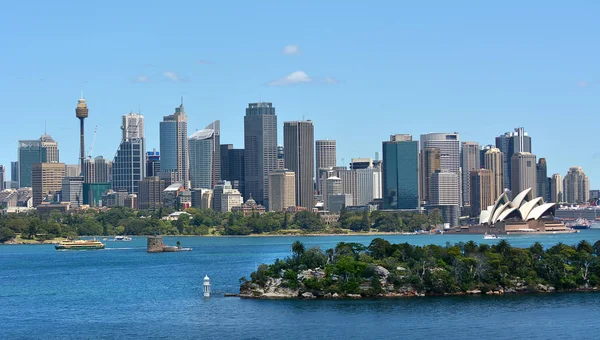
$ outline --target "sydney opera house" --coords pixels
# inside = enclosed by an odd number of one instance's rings
[[[485,232],[497,234],[514,233],[541,233],[572,232],[561,221],[555,220],[554,216],[556,207],[555,203],[545,203],[542,197],[533,197],[531,187],[519,193],[511,201],[505,192],[495,201],[494,205],[489,207],[481,212],[479,220],[479,225],[469,227],[469,232]]]

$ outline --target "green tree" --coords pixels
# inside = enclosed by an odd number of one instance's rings
[[[0,229],[0,243],[3,243],[12,239],[15,237],[15,233],[9,228],[7,227],[3,227],[1,228]]]
[[[291,251],[295,254],[295,258],[298,260],[299,260],[301,255],[305,252],[305,247],[303,243],[300,241],[298,240],[294,242],[291,247]]]

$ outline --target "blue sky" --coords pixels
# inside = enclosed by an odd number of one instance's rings
[[[399,133],[460,132],[461,140],[492,144],[495,136],[523,125],[533,138],[533,153],[548,160],[549,173],[566,174],[569,166],[581,165],[596,189],[598,185],[600,157],[597,140],[600,95],[598,2],[520,1],[489,2],[485,1],[254,1],[102,1],[7,2],[0,13],[1,46],[0,99],[0,164],[8,165],[17,158],[16,148],[18,139],[35,139],[43,132],[46,120],[48,132],[60,143],[61,162],[77,163],[78,151],[78,123],[74,111],[81,86],[91,112],[86,122],[88,147],[95,125],[98,129],[93,154],[112,158],[119,143],[121,115],[140,108],[145,117],[148,149],[158,148],[158,124],[164,115],[172,114],[183,95],[191,133],[220,118],[223,142],[243,148],[243,117],[247,103],[261,100],[273,102],[281,126],[286,120],[311,119],[315,122],[315,138],[338,140],[338,162],[348,163],[351,157],[372,157],[391,133]]]

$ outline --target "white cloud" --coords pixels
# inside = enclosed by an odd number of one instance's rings
[[[175,82],[179,82],[183,80],[174,72],[170,71],[165,71],[163,74],[164,76],[170,80]]]
[[[299,45],[288,45],[283,48],[283,54],[288,55],[293,55],[300,54],[300,49]]]
[[[137,75],[134,80],[135,83],[148,83],[150,82],[150,78],[148,76],[141,74],[139,75]]]
[[[282,78],[269,82],[268,85],[273,86],[279,86],[296,84],[305,83],[309,83],[313,80],[303,71],[296,71]]]

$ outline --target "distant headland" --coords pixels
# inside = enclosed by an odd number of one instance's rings
[[[592,244],[584,240],[573,246],[559,243],[545,250],[538,241],[528,248],[514,248],[505,240],[500,240],[496,245],[478,244],[472,241],[443,247],[435,245],[414,246],[407,243],[392,244],[382,238],[375,238],[368,247],[358,243],[340,243],[334,248],[324,252],[318,248],[306,249],[300,240],[293,243],[291,249],[293,255],[282,260],[278,259],[271,265],[262,264],[247,278],[240,278],[240,298],[301,298],[305,299],[324,298],[382,298],[479,294],[496,295],[514,293],[528,293],[574,291],[598,291],[600,287],[600,240]]]

